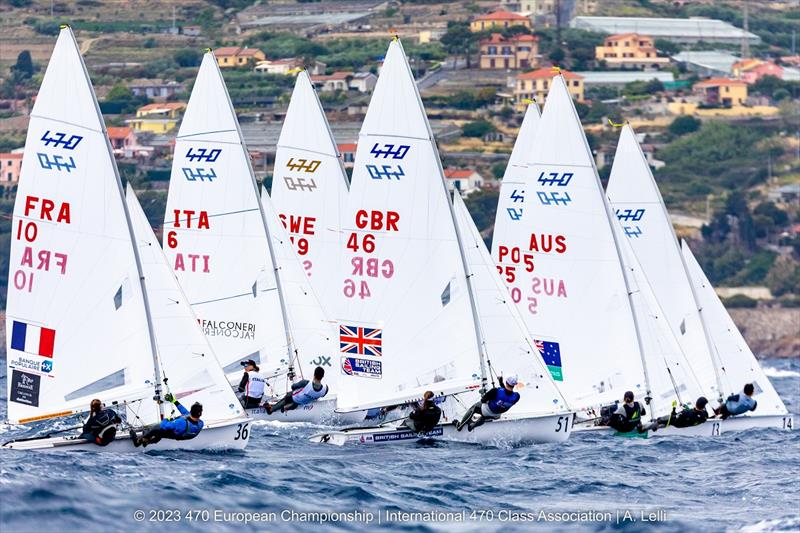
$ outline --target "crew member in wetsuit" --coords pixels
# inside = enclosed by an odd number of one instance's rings
[[[486,418],[497,419],[519,401],[521,395],[513,390],[517,383],[517,378],[513,376],[509,377],[504,381],[502,376],[498,376],[498,380],[499,386],[492,389],[487,392],[482,396],[480,401],[475,403],[465,414],[462,419],[456,426],[459,432],[467,424],[469,432],[485,423]],[[474,415],[478,415],[477,420],[473,421],[472,419]]]
[[[690,408],[687,407],[677,414],[674,406],[670,415],[661,417],[657,421],[657,427],[665,427],[669,425],[679,428],[684,428],[699,425],[705,422],[708,418],[708,414],[706,410],[706,406],[708,402],[706,398],[702,396],[697,399],[694,407]],[[647,429],[656,429],[654,422],[654,427]]]
[[[129,431],[135,447],[156,443],[163,438],[177,440],[189,440],[195,438],[204,427],[204,422],[200,419],[203,412],[202,404],[195,402],[189,411],[170,394],[166,394],[165,400],[174,404],[182,416],[172,419],[164,419],[158,424],[148,426],[142,436],[138,438],[133,428]]]
[[[82,428],[81,438],[94,443],[100,446],[105,446],[111,443],[115,438],[117,429],[115,425],[122,422],[117,412],[111,409],[106,409],[99,399],[93,399],[90,404],[90,413]]]
[[[292,384],[291,389],[283,398],[274,404],[265,404],[266,411],[269,415],[278,410],[282,412],[295,409],[300,406],[309,404],[325,396],[328,392],[328,386],[320,382],[324,376],[324,369],[318,365],[314,371],[314,377],[312,381],[305,380],[301,380]]]
[[[634,400],[634,395],[632,391],[626,391],[624,394],[624,402],[618,406],[611,416],[608,425],[619,432],[623,433],[627,433],[636,429],[641,433],[644,431],[641,420],[641,416],[646,415],[646,409],[638,402]]]
[[[413,410],[403,423],[404,426],[418,433],[427,433],[433,430],[438,423],[441,417],[442,411],[435,403],[433,399],[434,395],[433,391],[425,391],[422,402],[416,402],[413,407]]]
[[[265,390],[266,380],[262,374],[260,374],[260,370],[254,359],[243,361],[240,364],[245,367],[242,378],[238,387],[238,391],[243,394],[242,399],[243,408],[256,408],[261,405]]]
[[[743,414],[749,411],[754,411],[757,407],[757,401],[753,398],[754,390],[754,384],[748,383],[744,386],[743,391],[737,394],[730,395],[722,405],[715,410],[715,414],[720,415],[723,420],[733,416]]]

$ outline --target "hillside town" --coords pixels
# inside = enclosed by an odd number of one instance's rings
[[[786,355],[800,352],[797,330],[800,278],[800,60],[797,48],[800,1],[520,0],[455,2],[354,0],[291,1],[191,0],[116,3],[90,0],[11,0],[0,5],[0,210],[0,271],[6,284],[11,210],[20,170],[28,116],[60,23],[69,23],[76,33],[99,100],[122,177],[136,188],[154,227],[163,216],[175,138],[204,49],[212,48],[230,91],[257,177],[269,187],[279,133],[297,71],[308,70],[325,109],[346,169],[352,169],[360,126],[381,68],[387,42],[396,35],[404,43],[441,153],[447,183],[464,197],[486,240],[491,238],[498,188],[526,106],[532,101],[544,105],[553,75],[563,74],[583,124],[602,180],[608,179],[621,123],[633,124],[680,235],[695,242],[701,264],[730,307],[777,310],[764,350]]]

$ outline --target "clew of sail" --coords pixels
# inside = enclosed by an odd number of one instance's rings
[[[322,107],[307,72],[299,72],[277,145],[271,193],[271,197],[283,225],[288,232],[310,282],[329,315],[333,315],[340,300],[338,264],[341,252],[339,243],[341,220],[347,198],[348,186],[346,174]]]
[[[695,301],[671,221],[654,178],[631,126],[626,124],[621,132],[607,189],[607,196],[627,238],[648,280],[669,324],[700,382],[705,395],[713,399],[719,396],[715,367]]]
[[[13,422],[24,422],[87,410],[90,399],[99,398],[105,402],[146,398],[139,415],[148,421],[158,420],[158,411],[150,400],[154,390],[152,349],[143,294],[122,191],[103,122],[89,78],[71,29],[62,28],[31,114],[21,172],[13,215],[6,327],[7,348],[8,418]]]
[[[473,318],[462,258],[435,145],[402,45],[396,39],[390,45],[360,133],[347,210],[343,223],[342,247],[343,278],[339,286],[343,296],[339,325],[340,352],[337,365],[344,375],[337,405],[339,411],[349,411],[368,403],[387,404],[407,390],[431,385],[444,380],[481,377]]]
[[[733,393],[740,392],[746,383],[753,383],[755,391],[754,397],[759,403],[754,415],[782,415],[788,412],[785,405],[769,380],[719,298],[687,244],[683,241],[681,247],[690,280],[694,286],[698,305],[701,310],[713,347],[721,361],[721,370],[723,385]]]
[[[506,223],[503,232],[494,236],[493,255],[507,282],[513,281],[511,295],[535,341],[540,344],[542,357],[570,407],[580,410],[620,398],[626,389],[643,394],[645,386],[635,327],[606,202],[589,147],[563,77],[555,76],[532,144],[526,151],[528,163],[519,195],[524,195],[524,208],[517,218]],[[498,220],[509,214],[498,209]]]
[[[232,419],[243,416],[241,404],[235,396],[203,331],[167,260],[132,188],[128,186],[126,200],[139,252],[153,324],[153,330],[158,348],[162,372],[166,380],[166,388],[187,407],[195,401],[204,405],[204,419],[208,422]]]
[[[517,391],[522,395],[514,409],[514,415],[553,413],[568,411],[568,406],[555,384],[541,356],[540,349],[529,335],[518,309],[511,300],[508,290],[499,276],[490,254],[460,195],[456,194],[454,200],[456,219],[459,227],[473,289],[483,341],[492,368],[496,374],[506,376],[515,375],[518,379]]]

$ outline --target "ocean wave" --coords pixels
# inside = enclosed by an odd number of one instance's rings
[[[795,371],[791,370],[785,370],[767,366],[763,366],[762,368],[766,376],[770,378],[779,378],[796,377],[800,377],[800,372]]]

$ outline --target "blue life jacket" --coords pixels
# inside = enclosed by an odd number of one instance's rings
[[[162,420],[160,424],[161,428],[172,432],[176,440],[188,440],[197,436],[204,426],[204,422],[200,420],[196,423],[192,422],[187,415],[185,415],[173,420]]]
[[[497,387],[497,394],[496,398],[488,402],[488,406],[491,411],[498,414],[506,413],[510,408],[519,401],[520,397],[519,393],[515,392],[510,392],[504,387]]]

